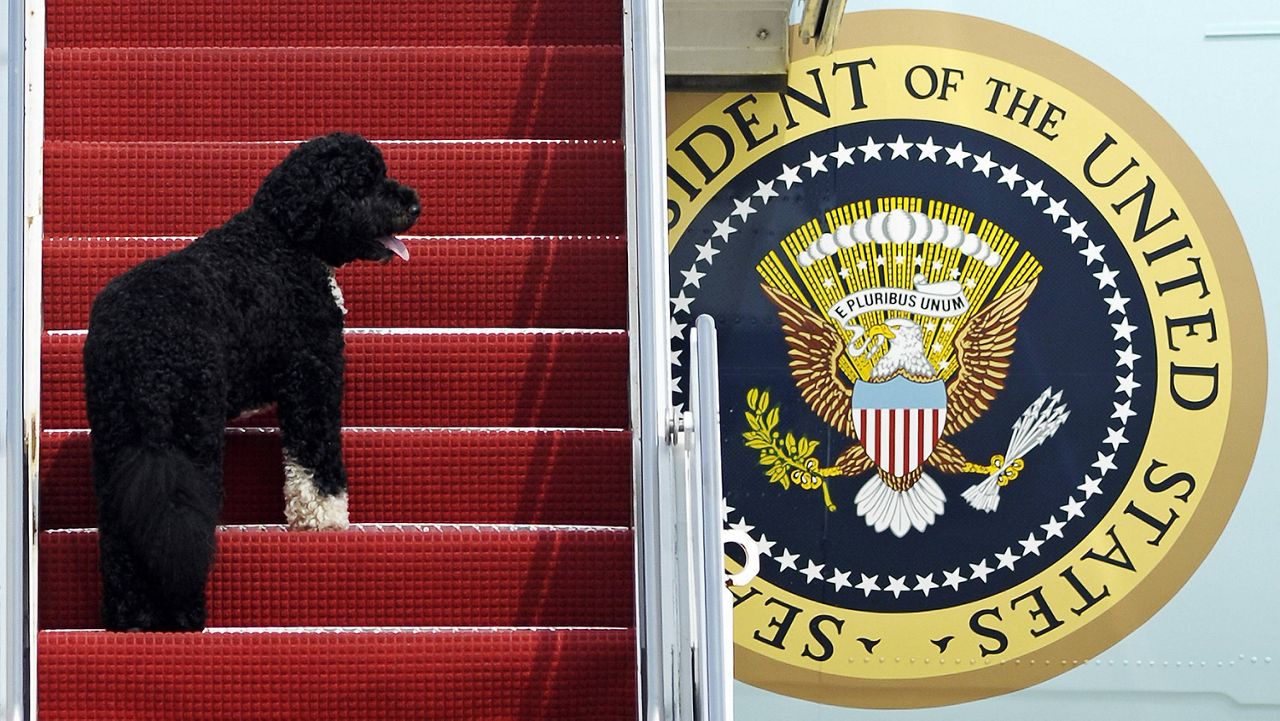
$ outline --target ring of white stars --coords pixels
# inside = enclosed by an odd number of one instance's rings
[[[709,271],[719,251],[713,244],[730,245],[732,236],[771,201],[805,180],[844,166],[901,160],[951,166],[985,177],[1043,212],[1079,253],[1098,284],[1114,333],[1117,355],[1113,412],[1095,461],[1063,505],[1039,529],[994,554],[949,570],[896,576],[841,569],[801,557],[756,530],[740,513],[736,522],[728,522],[735,509],[724,499],[722,513],[724,523],[751,536],[757,543],[763,558],[778,563],[778,573],[798,573],[808,583],[830,583],[837,592],[872,594],[929,594],[943,588],[956,592],[964,583],[986,583],[991,575],[1014,570],[1019,560],[1041,555],[1041,547],[1055,538],[1064,539],[1063,529],[1075,519],[1085,519],[1089,499],[1102,493],[1101,484],[1109,472],[1117,469],[1114,460],[1121,446],[1130,442],[1126,435],[1128,421],[1137,413],[1131,409],[1134,391],[1143,385],[1134,378],[1134,363],[1142,357],[1134,350],[1132,335],[1138,327],[1132,324],[1126,308],[1131,299],[1121,294],[1115,281],[1117,274],[1104,259],[1105,246],[1089,238],[1086,221],[1077,221],[1066,207],[1066,199],[1056,199],[1043,189],[1044,181],[1024,178],[1016,164],[1006,166],[993,159],[990,151],[978,155],[959,142],[953,147],[939,146],[930,135],[924,142],[909,142],[901,135],[883,142],[868,136],[865,143],[847,148],[842,141],[825,156],[810,151],[808,160],[794,167],[783,163],[779,175],[769,182],[757,181],[757,190],[741,200],[734,199],[734,211],[721,221],[713,221],[714,231],[703,245],[694,244],[699,254],[688,269],[679,271],[684,278],[679,294],[672,298],[671,341],[682,339],[694,314],[691,307],[706,271],[698,269],[704,262]],[[672,350],[673,392],[682,396],[679,355]],[[846,267],[838,271],[842,278],[851,274]]]

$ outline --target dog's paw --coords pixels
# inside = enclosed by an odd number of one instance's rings
[[[348,494],[344,491],[336,495],[325,495],[316,486],[313,473],[290,459],[285,460],[285,516],[290,530],[341,530],[347,528],[349,523]]]
[[[349,524],[348,495],[344,492],[335,496],[327,496],[304,494],[287,496],[285,513],[289,528],[293,530],[345,530]]]

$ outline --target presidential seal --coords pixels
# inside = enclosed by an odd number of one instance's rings
[[[820,702],[867,707],[911,707],[953,703],[1016,690],[1085,663],[1148,618],[1174,594],[1208,552],[1234,506],[1256,447],[1265,392],[1261,307],[1247,256],[1224,203],[1190,152],[1154,112],[1103,71],[1045,40],[975,18],[923,12],[875,12],[852,17],[836,54],[796,60],[786,92],[675,99],[669,147],[673,365],[677,391],[684,385],[685,334],[695,315],[712,314],[720,329],[725,523],[755,539],[762,553],[759,576],[735,592],[736,676],[751,684]]]

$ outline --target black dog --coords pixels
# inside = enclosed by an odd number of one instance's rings
[[[206,621],[204,590],[214,551],[214,532],[222,501],[222,458],[226,421],[250,409],[277,403],[285,456],[287,520],[292,528],[341,528],[347,525],[347,480],[340,454],[340,406],[343,384],[343,307],[332,269],[358,259],[387,261],[395,254],[407,259],[407,249],[393,234],[409,230],[421,211],[415,191],[388,178],[381,152],[357,135],[335,134],[302,143],[266,176],[248,208],[181,250],[141,264],[107,284],[93,304],[84,354],[87,404],[92,440],[94,482],[99,504],[104,625],[109,629],[199,630]]]

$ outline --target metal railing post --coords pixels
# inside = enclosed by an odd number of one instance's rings
[[[4,719],[13,721],[35,717],[34,628],[30,614],[33,603],[35,463],[38,444],[38,371],[39,313],[40,171],[40,146],[43,130],[43,34],[44,6],[42,0],[8,0],[5,10],[7,116],[5,122],[5,240],[0,256],[0,360],[0,537],[3,547],[0,551],[0,713]]]
[[[693,541],[691,571],[695,593],[694,613],[695,645],[694,668],[696,709],[698,721],[728,721],[732,720],[732,684],[731,597],[724,585],[726,576],[721,513],[722,490],[717,337],[714,320],[703,314],[696,319],[690,342],[690,387],[688,396],[692,407],[694,448],[697,470],[690,486],[691,512],[697,532]]]

